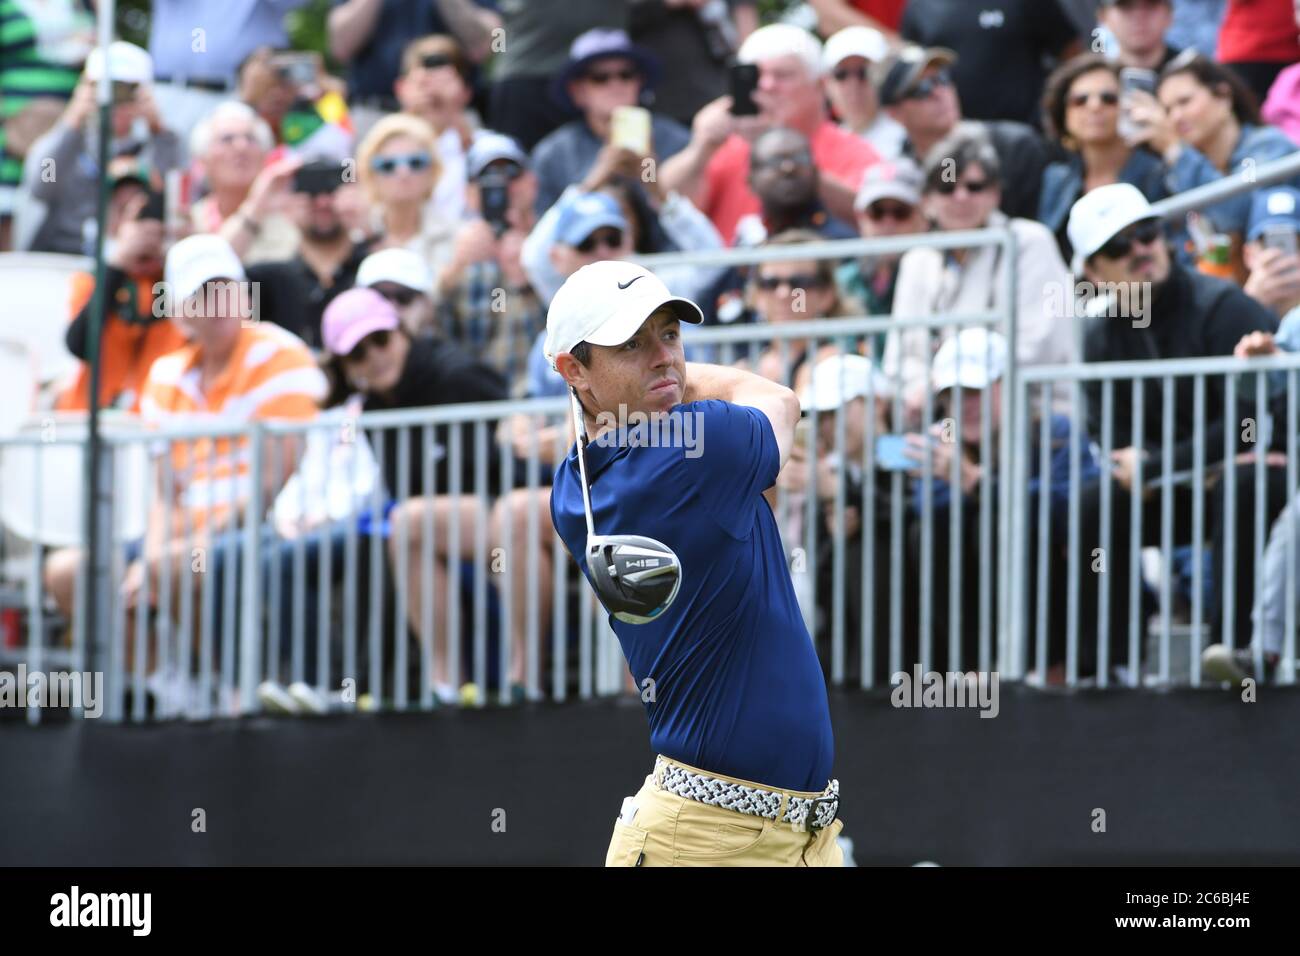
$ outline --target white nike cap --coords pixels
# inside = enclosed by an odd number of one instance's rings
[[[569,277],[555,294],[548,311],[544,354],[552,369],[556,368],[556,357],[585,341],[593,345],[612,346],[622,344],[635,334],[650,315],[663,306],[671,307],[681,321],[696,324],[703,323],[703,315],[697,304],[685,298],[674,296],[660,279],[644,267],[624,261],[604,260],[583,266]]]
[[[890,397],[893,393],[890,380],[865,356],[854,353],[829,356],[816,364],[810,382],[800,394],[801,405],[806,411],[815,410],[820,413],[834,410],[856,398],[871,395],[882,398]]]
[[[1159,218],[1144,195],[1133,185],[1126,183],[1116,183],[1095,188],[1076,201],[1070,212],[1067,227],[1067,235],[1073,248],[1071,267],[1075,275],[1082,275],[1085,262],[1115,236],[1130,225],[1146,219]]]

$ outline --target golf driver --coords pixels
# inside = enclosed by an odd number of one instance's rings
[[[653,621],[671,605],[680,588],[681,568],[677,555],[666,545],[652,538],[638,535],[595,535],[585,459],[587,437],[584,419],[576,391],[571,388],[571,401],[576,419],[578,455],[585,513],[587,523],[586,560],[592,585],[603,605],[617,619],[626,623],[641,624]]]

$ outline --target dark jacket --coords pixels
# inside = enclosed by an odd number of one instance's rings
[[[1276,331],[1277,318],[1234,284],[1172,264],[1168,281],[1155,295],[1144,328],[1133,328],[1133,318],[1087,318],[1083,344],[1085,362],[1140,361],[1177,358],[1228,356],[1242,336],[1253,331]],[[1174,377],[1173,468],[1177,472],[1193,467],[1194,377],[1185,375]],[[1144,467],[1144,479],[1163,474],[1161,455],[1162,442],[1163,386],[1159,378],[1144,380],[1142,447],[1151,455]],[[1208,464],[1224,459],[1225,432],[1223,376],[1206,376],[1204,444],[1204,461]],[[1114,383],[1112,449],[1133,446],[1132,381],[1119,380]],[[1088,430],[1094,437],[1102,434],[1102,382],[1084,382],[1088,414]],[[1255,416],[1254,404],[1240,395],[1234,432],[1240,434],[1240,418]],[[1242,450],[1255,450],[1253,446],[1242,446]]]
[[[364,402],[364,411],[416,408],[457,403],[489,402],[507,399],[507,385],[496,370],[471,358],[455,345],[444,340],[423,336],[414,339],[401,377],[392,396],[384,398],[371,394]],[[431,487],[434,494],[448,494],[451,488],[452,429],[460,430],[460,493],[475,494],[476,448],[476,424],[440,425],[432,429],[432,447],[423,450],[424,426],[382,429],[382,451],[378,433],[370,438],[381,461],[385,485],[390,495],[395,497],[403,490],[412,498],[424,494],[425,462],[436,462]],[[500,486],[500,462],[495,440],[496,420],[485,424],[486,492],[495,497]],[[408,443],[408,485],[402,490],[399,478],[400,447]]]
[[[249,280],[259,284],[260,317],[290,330],[314,350],[322,347],[321,323],[324,310],[336,295],[353,287],[360,264],[371,250],[367,242],[355,245],[333,275],[329,286],[323,285],[315,272],[300,255],[287,260],[257,263],[246,268]]]
[[[1050,163],[1043,172],[1042,187],[1036,218],[1050,229],[1056,237],[1064,259],[1067,263],[1071,261],[1072,251],[1066,232],[1069,214],[1074,203],[1082,196],[1085,173],[1081,156],[1073,152],[1066,160]],[[1169,196],[1163,163],[1150,150],[1134,149],[1118,176],[1118,182],[1132,184],[1152,203]]]

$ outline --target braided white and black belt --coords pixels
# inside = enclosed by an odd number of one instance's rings
[[[749,786],[696,773],[657,757],[654,777],[660,789],[686,799],[772,820],[778,820],[783,793]],[[815,831],[827,827],[837,818],[839,798],[839,782],[833,779],[823,793],[816,798],[790,797],[784,814],[777,822],[788,822],[799,832],[809,828]]]

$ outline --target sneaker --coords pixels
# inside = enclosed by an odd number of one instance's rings
[[[1247,648],[1228,649],[1224,644],[1214,644],[1205,648],[1201,657],[1202,676],[1206,681],[1225,682],[1238,686],[1246,679],[1257,679],[1253,649]],[[1271,681],[1275,674],[1279,657],[1276,653],[1265,653],[1263,656],[1264,664],[1263,680]]]
[[[287,715],[296,715],[302,712],[299,702],[280,684],[272,681],[265,681],[257,688],[257,696],[260,704],[266,712]]]
[[[194,710],[199,700],[197,680],[181,673],[174,667],[164,671],[157,671],[147,677],[145,683],[147,693],[153,700],[155,716],[161,720],[180,716]]]
[[[332,703],[328,695],[322,694],[313,687],[301,681],[289,685],[288,694],[298,705],[299,713],[318,715],[328,714],[332,708]]]

